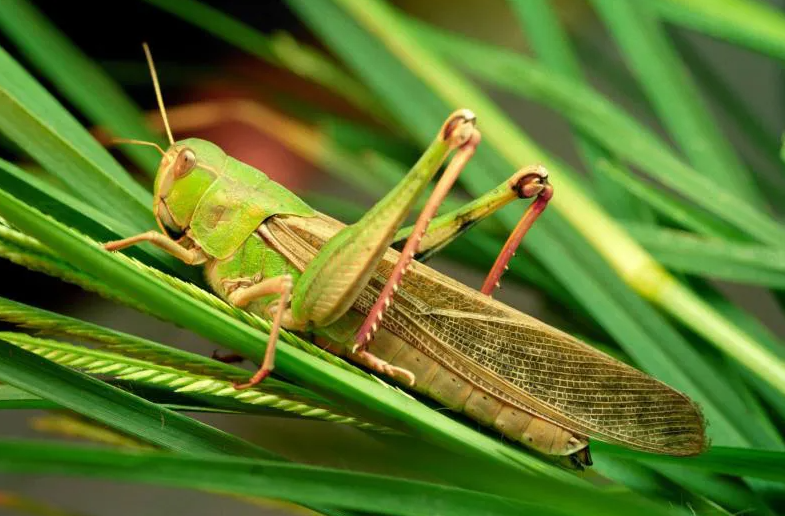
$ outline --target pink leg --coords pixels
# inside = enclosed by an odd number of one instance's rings
[[[515,253],[523,238],[535,221],[545,209],[553,194],[553,187],[547,182],[547,171],[541,167],[536,172],[523,177],[520,182],[521,186],[520,196],[524,198],[536,197],[533,203],[529,206],[513,231],[509,236],[484,282],[481,288],[482,293],[490,296],[494,289],[499,286],[500,278],[507,269],[507,265]]]
[[[394,268],[380,295],[370,311],[355,337],[355,345],[352,352],[357,353],[365,347],[372,339],[379,326],[385,312],[392,302],[393,297],[407,268],[413,259],[422,238],[431,220],[468,161],[472,157],[481,138],[479,131],[474,130],[473,134],[459,149],[447,167],[419,216]]]

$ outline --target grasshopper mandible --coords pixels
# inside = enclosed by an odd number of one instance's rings
[[[203,265],[209,286],[227,302],[273,320],[261,368],[241,389],[260,382],[273,370],[275,346],[280,328],[309,332],[332,351],[399,382],[545,455],[567,456],[575,466],[590,465],[589,437],[644,451],[676,455],[695,455],[705,448],[704,421],[697,406],[689,398],[641,372],[606,355],[568,335],[489,297],[524,235],[553,194],[546,169],[539,166],[525,168],[473,203],[431,220],[480,141],[474,115],[466,109],[453,113],[406,177],[356,223],[348,226],[316,211],[261,172],[229,156],[211,142],[193,138],[175,141],[170,130],[151,54],[144,46],[170,147],[162,155],[154,190],[154,213],[160,229],[104,245],[113,251],[147,241],[190,265]],[[534,198],[504,246],[479,292],[414,260],[439,250],[476,222],[518,198]],[[413,205],[450,154],[454,154],[413,227],[397,231]],[[400,254],[390,246],[406,239]]]

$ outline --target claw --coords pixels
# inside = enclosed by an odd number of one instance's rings
[[[260,383],[270,375],[271,370],[267,369],[264,369],[257,372],[248,382],[242,383],[233,383],[233,387],[237,390],[242,390],[250,388]]]
[[[451,141],[456,148],[466,144],[475,132],[476,120],[476,115],[471,111],[467,109],[460,109],[453,113],[443,126],[441,132],[442,138],[446,141]]]

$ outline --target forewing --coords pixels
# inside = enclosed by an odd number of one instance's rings
[[[422,264],[415,263],[405,276],[391,309],[386,313],[382,325],[473,382],[512,404],[580,433],[641,450],[678,455],[698,454],[704,447],[704,422],[698,409],[689,398],[642,372],[602,353],[571,336],[490,298]],[[322,216],[311,220],[307,228],[293,219],[274,232],[302,260],[317,249],[341,224]],[[355,304],[355,308],[367,314],[399,254],[391,250],[380,265],[377,274]]]

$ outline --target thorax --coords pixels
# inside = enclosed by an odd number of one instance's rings
[[[282,255],[265,242],[258,232],[254,232],[242,243],[236,251],[226,258],[220,258],[210,257],[205,264],[205,277],[212,290],[222,298],[226,298],[233,290],[255,284],[265,278],[270,278],[286,274],[292,275],[295,283],[302,273]],[[251,304],[247,309],[253,312],[258,312],[257,307],[262,309],[272,300],[264,298]]]

